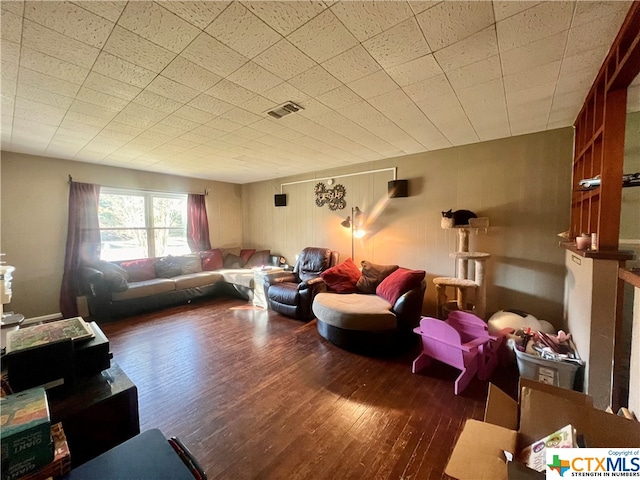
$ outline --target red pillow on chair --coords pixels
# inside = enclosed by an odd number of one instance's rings
[[[340,264],[330,268],[321,273],[320,276],[327,285],[329,290],[339,293],[353,293],[357,292],[356,284],[361,274],[358,268],[350,257]]]
[[[391,305],[395,305],[398,298],[408,291],[420,285],[425,276],[426,272],[421,270],[411,270],[403,268],[399,268],[390,274],[380,283],[376,289],[376,294],[381,297],[387,300]]]

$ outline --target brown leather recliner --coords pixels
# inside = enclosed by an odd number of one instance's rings
[[[319,275],[325,270],[338,264],[339,252],[331,250],[327,248],[307,247],[300,253],[293,272],[280,273],[269,275],[265,278],[268,303],[270,308],[284,315],[301,320],[311,320],[314,316],[312,310],[312,305],[316,294],[326,290],[326,285]]]

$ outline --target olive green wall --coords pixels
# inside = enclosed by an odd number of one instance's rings
[[[450,209],[468,209],[489,218],[490,229],[471,236],[470,249],[490,253],[491,257],[487,263],[487,310],[489,314],[504,308],[519,308],[560,326],[563,317],[564,249],[558,247],[558,233],[567,230],[569,225],[573,129],[566,128],[356,165],[324,172],[321,167],[313,174],[243,185],[243,243],[268,248],[294,262],[296,253],[306,246],[322,246],[340,251],[342,260],[351,255],[350,232],[339,225],[353,206],[357,206],[369,215],[381,208],[367,226],[368,235],[355,243],[355,262],[366,259],[376,263],[392,263],[415,269],[424,269],[429,277],[424,313],[435,314],[435,289],[431,280],[437,276],[455,276],[455,264],[448,254],[456,250],[456,232],[440,228],[441,211]],[[347,209],[333,212],[326,206],[315,206],[314,185],[325,178],[335,178],[335,183],[345,185]],[[343,175],[397,166],[397,178],[409,180],[409,197],[388,200],[386,190],[394,172],[385,172],[339,177]],[[275,207],[273,195],[281,191],[287,194],[287,207]],[[288,185],[282,183],[310,181]]]
[[[51,315],[59,312],[59,294],[63,270],[67,228],[68,194],[68,174],[76,181],[118,187],[186,193],[199,193],[208,188],[207,205],[211,241],[214,246],[240,246],[242,239],[242,223],[239,214],[242,210],[241,187],[237,185],[183,177],[143,172],[139,171],[8,152],[2,152],[0,167],[1,171],[1,229],[0,250],[6,254],[4,258],[8,264],[15,266],[12,302],[4,307],[6,312],[12,310],[28,317]]]

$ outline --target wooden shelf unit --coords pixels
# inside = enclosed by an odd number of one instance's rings
[[[575,148],[574,152],[570,235],[574,237],[583,233],[597,233],[598,239],[597,244],[598,250],[617,250],[619,237],[622,184],[627,93],[627,87],[640,71],[640,2],[633,2],[619,33],[614,42],[575,121]],[[600,175],[602,185],[592,190],[582,190],[579,184],[580,180]]]

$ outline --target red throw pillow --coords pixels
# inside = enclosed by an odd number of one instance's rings
[[[338,293],[357,293],[356,284],[361,274],[359,270],[351,258],[348,258],[340,264],[326,270],[320,274],[321,277],[329,289]]]
[[[222,252],[218,249],[212,249],[201,252],[202,266],[202,271],[210,271],[217,270],[223,268],[223,261]]]
[[[133,282],[149,280],[153,279],[157,277],[155,268],[156,258],[148,258],[146,259],[142,259],[124,262],[120,262],[120,266],[129,274],[129,281]]]
[[[244,268],[248,268],[261,267],[269,264],[270,250],[261,250],[255,252],[244,265]]]
[[[398,298],[408,291],[419,286],[427,273],[421,270],[411,270],[403,268],[399,268],[390,274],[380,283],[376,289],[376,294],[385,299],[394,306]]]
[[[256,251],[255,249],[242,249],[239,256],[241,258],[242,262],[242,267],[243,265],[244,267],[251,257]]]

